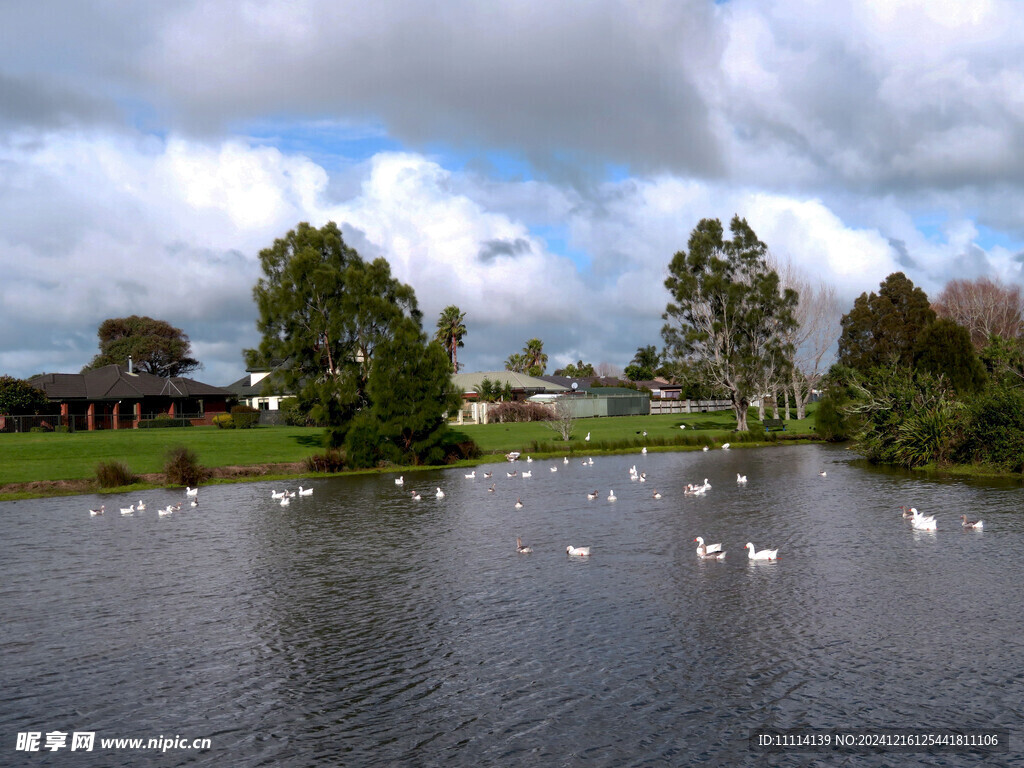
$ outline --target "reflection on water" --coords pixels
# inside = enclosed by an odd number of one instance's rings
[[[211,737],[211,751],[163,755],[98,749],[63,759],[77,766],[160,764],[230,765],[736,765],[893,764],[892,755],[757,755],[746,740],[754,728],[985,727],[1015,731],[1011,754],[986,757],[985,764],[1018,764],[1024,658],[1016,593],[1022,537],[1019,486],[925,480],[851,465],[842,448],[803,447],[597,457],[593,466],[537,461],[531,478],[506,478],[504,466],[470,481],[458,470],[408,474],[403,488],[386,475],[316,481],[314,495],[281,508],[265,484],[209,487],[200,508],[161,518],[153,510],[179,497],[172,491],[148,492],[148,511],[127,518],[113,513],[90,519],[91,496],[1,504],[0,581],[4,764],[37,764],[43,757],[13,750],[19,731],[93,731],[98,737]],[[914,532],[897,509],[904,503],[937,515],[938,532]],[[977,755],[901,755],[903,764],[979,765]],[[724,561],[700,560],[692,540],[699,535],[729,551]],[[778,562],[748,562],[743,544],[780,549]],[[684,486],[707,478],[713,487],[705,496],[684,496]],[[984,532],[961,531],[959,515],[985,518]],[[591,558],[566,558],[568,544],[592,547]],[[646,484],[628,479],[633,464],[648,474]],[[516,536],[535,549],[529,556],[516,553]]]

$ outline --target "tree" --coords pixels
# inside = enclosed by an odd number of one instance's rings
[[[133,315],[129,317],[108,319],[102,322],[98,329],[100,352],[82,371],[89,370],[112,364],[127,365],[130,356],[134,368],[160,377],[172,377],[182,375],[202,367],[200,363],[191,357],[191,348],[188,336],[165,321]]]
[[[707,371],[715,387],[724,389],[730,396],[739,431],[747,431],[747,411],[751,397],[766,394],[762,388],[767,367],[781,368],[792,353],[783,336],[794,326],[793,310],[799,298],[793,290],[780,288],[779,275],[766,264],[767,246],[758,239],[745,220],[735,216],[730,223],[731,240],[725,240],[722,225],[717,219],[702,219],[689,237],[688,251],[677,252],[671,261],[665,285],[673,298],[662,317],[667,321],[662,331],[668,355],[678,360],[697,361]]]
[[[950,281],[938,296],[932,306],[937,315],[954,321],[967,329],[975,349],[980,350],[987,344],[993,334],[1009,339],[1019,337],[1024,329],[1024,294],[1020,286],[1008,286],[999,281],[985,277],[973,281],[960,279]]]
[[[553,375],[574,378],[584,378],[597,376],[593,365],[588,363],[585,365],[581,359],[575,364],[569,363],[565,368],[556,370]]]
[[[794,313],[796,324],[786,335],[786,340],[793,350],[793,356],[790,367],[790,391],[793,391],[798,420],[806,417],[806,403],[811,391],[816,388],[825,374],[824,362],[839,334],[841,310],[834,287],[823,282],[810,279],[789,261],[785,265],[772,265],[779,274],[782,285],[795,290],[799,297]],[[788,419],[788,394],[786,394],[786,407]]]
[[[532,338],[526,342],[522,353],[514,353],[508,357],[505,364],[507,370],[520,373],[525,373],[531,376],[539,376],[543,375],[547,365],[548,357],[543,351],[543,342],[537,338]]]
[[[564,396],[555,401],[553,408],[554,410],[554,416],[553,420],[542,422],[548,427],[558,434],[564,442],[568,442],[571,438],[575,421],[575,412],[571,402]]]
[[[838,361],[843,365],[863,371],[895,361],[907,366],[912,365],[915,345],[922,330],[936,318],[924,292],[916,286],[901,272],[891,274],[881,283],[879,293],[863,294],[855,300],[854,307],[841,320],[841,334],[838,347]]]
[[[466,316],[456,305],[450,305],[442,311],[437,323],[437,331],[434,338],[440,342],[449,355],[453,372],[458,372],[459,366],[457,359],[457,349],[465,346],[462,340],[467,331],[464,321]]]
[[[258,349],[245,352],[248,364],[278,362],[281,379],[296,395],[314,421],[328,425],[327,443],[339,446],[354,415],[371,404],[366,388],[377,347],[410,324],[419,329],[421,318],[413,289],[392,277],[388,262],[382,257],[366,263],[355,250],[345,244],[337,224],[330,222],[319,230],[304,222],[259,253],[263,275],[253,290],[259,313],[257,325],[262,337]]]
[[[630,365],[625,368],[624,374],[631,381],[637,381],[650,380],[654,378],[661,362],[660,356],[654,345],[638,347]]]
[[[979,393],[986,385],[986,372],[974,349],[969,331],[961,325],[947,318],[939,318],[924,329],[917,340],[914,361],[915,367],[937,376],[941,375],[945,377],[954,391],[959,395]]]
[[[367,390],[372,406],[360,414],[346,438],[346,453],[353,466],[371,466],[381,459],[403,464],[442,463],[445,458],[445,446],[450,436],[444,417],[460,408],[461,394],[451,381],[451,364],[447,352],[439,343],[429,342],[412,322],[405,322],[390,338],[380,342],[372,366]]]
[[[5,375],[0,377],[0,414],[7,415],[33,415],[47,412],[50,406],[48,398],[43,391],[33,386],[24,380]]]

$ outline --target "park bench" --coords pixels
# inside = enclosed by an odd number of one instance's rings
[[[763,426],[766,431],[770,431],[774,429],[785,431],[787,426],[785,421],[781,419],[776,419],[766,418],[761,421]]]

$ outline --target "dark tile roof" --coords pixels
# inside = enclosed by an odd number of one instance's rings
[[[166,378],[139,371],[129,373],[126,366],[109,365],[79,374],[44,374],[29,380],[30,384],[42,390],[51,401],[74,399],[94,401],[105,400],[138,399],[145,397],[191,398],[198,397],[227,397],[232,395],[230,390],[183,377]]]

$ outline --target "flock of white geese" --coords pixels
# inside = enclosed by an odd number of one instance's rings
[[[292,498],[312,496],[313,488],[304,488],[300,485],[298,491],[271,491],[271,498],[278,501],[281,506],[288,506]],[[133,503],[128,507],[119,507],[121,516],[128,517],[145,511],[148,507],[141,498],[137,503]],[[198,495],[198,488],[187,486],[185,492],[185,496],[190,508],[195,508],[199,506]],[[161,517],[170,515],[183,509],[184,502],[177,502],[158,509],[157,514]],[[90,517],[96,517],[104,515],[106,510],[105,504],[100,507],[89,509]]]
[[[701,559],[723,560],[726,554],[721,543],[705,544],[704,539],[698,536],[693,541],[699,543],[696,552]],[[757,550],[753,543],[748,542],[745,547],[749,561],[775,561],[778,557],[778,549],[767,549]],[[701,496],[707,493],[712,487],[707,477],[702,483],[688,483],[684,489],[684,495]],[[578,547],[568,544],[565,551],[569,557],[589,557],[592,553],[591,547]],[[629,470],[629,481],[641,483],[648,482],[646,472],[639,471],[634,464]],[[532,478],[532,470],[513,469],[504,471],[507,478]],[[532,554],[533,547],[523,544],[521,537],[516,538],[516,551],[521,554]],[[512,452],[505,457],[514,465],[520,458],[520,452]],[[605,499],[609,502],[615,502],[619,499],[612,488]],[[413,489],[410,494],[413,501],[422,500],[422,493]],[[738,485],[746,485],[747,479],[746,475],[737,474],[736,481]],[[589,502],[599,498],[599,490],[586,493]],[[582,467],[594,466],[593,457],[581,460]],[[441,487],[436,487],[435,497],[440,500],[446,496]],[[478,474],[474,470],[463,476],[468,480],[475,480]],[[404,475],[394,479],[395,485],[402,487],[405,483]],[[520,495],[514,505],[514,509],[522,509],[524,504]],[[484,480],[493,479],[493,471],[485,471],[482,476]],[[657,500],[663,498],[660,492],[653,490],[650,498]],[[496,484],[492,483],[487,490],[491,493],[495,492]],[[554,474],[559,468],[552,464],[548,470]],[[567,466],[571,461],[565,456],[561,462]],[[531,465],[534,460],[527,455],[525,462]],[[724,443],[720,449],[729,450],[729,443]],[[645,456],[647,451],[645,446],[640,453]],[[822,471],[818,474],[823,477],[827,474]]]

